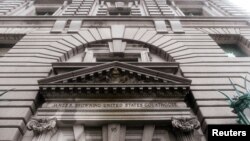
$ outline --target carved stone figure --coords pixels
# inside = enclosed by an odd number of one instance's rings
[[[52,132],[53,135],[56,131],[57,130],[56,125],[56,118],[34,118],[30,120],[27,124],[27,128],[28,130],[32,130],[35,134],[36,135],[38,135],[42,133],[48,132]]]
[[[125,83],[130,79],[126,76],[123,76],[120,71],[116,68],[114,68],[111,72],[110,80],[108,80],[112,83]]]
[[[172,118],[172,126],[176,129],[182,132],[185,132],[186,133],[194,131],[194,130],[199,128],[200,126],[200,125],[199,121],[195,118]]]

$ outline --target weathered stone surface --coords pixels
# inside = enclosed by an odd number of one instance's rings
[[[108,141],[118,141],[119,140],[120,132],[120,125],[118,124],[109,124],[108,127]]]
[[[0,107],[29,107],[34,114],[35,111],[35,106],[34,101],[2,101],[1,100]]]
[[[22,138],[22,136],[18,128],[0,128],[0,140],[5,141],[17,141]]]
[[[103,40],[107,39],[111,39],[112,38],[111,33],[111,32],[110,28],[98,28],[99,34],[100,32],[101,37]]]
[[[75,141],[86,141],[84,127],[83,125],[74,125],[73,128],[74,135]]]
[[[144,128],[143,132],[142,141],[152,141],[154,133],[155,126],[153,125],[145,125]]]
[[[201,107],[200,106],[198,115],[200,119],[200,120],[206,118],[235,118],[238,116],[232,112],[233,109],[229,107]],[[221,112],[222,111],[224,112]]]
[[[80,31],[79,34],[80,36],[88,42],[92,42],[96,40],[94,38],[88,30],[82,30],[84,31]]]
[[[163,33],[167,33],[168,31],[166,25],[165,20],[156,20],[154,21],[155,27],[157,32]]]
[[[0,123],[0,128],[4,128],[8,127],[13,128],[18,128],[20,133],[25,134],[23,133],[27,130],[26,129],[24,121],[20,120],[2,120],[1,118]]]
[[[59,20],[57,21],[56,21],[51,31],[51,33],[59,33],[63,31],[66,25],[67,21],[68,20]]]
[[[184,33],[184,30],[183,30],[181,22],[177,20],[169,20],[172,30],[174,33]]]
[[[10,107],[6,108],[0,107],[0,118],[3,119],[20,119],[24,121],[26,123],[27,123],[30,116],[31,116],[31,112],[30,108],[8,108]]]
[[[124,38],[127,39],[133,39],[135,35],[139,29],[140,28],[127,28],[125,29]]]
[[[74,21],[75,20],[71,21],[70,26],[68,30],[68,32],[72,33],[73,32],[79,32],[77,31],[81,28],[82,22],[82,20],[78,20]]]
[[[1,100],[22,100],[26,101],[26,100],[30,101],[28,100],[35,101],[37,98],[37,93],[39,92],[35,91],[16,91],[16,89],[12,91],[10,91],[1,96]],[[5,87],[7,86],[3,87],[6,88],[3,90],[7,90],[5,89],[9,90]],[[1,90],[1,93],[6,91]]]
[[[140,38],[144,35],[147,30],[146,28],[140,28],[137,32],[135,36],[134,35],[134,40],[140,40]]]
[[[131,108],[124,112],[122,108],[117,112],[110,111],[105,113],[105,107],[99,111],[83,112],[76,111],[75,113],[66,108],[61,111],[51,111],[45,108],[36,111],[38,92],[37,80],[54,74],[51,71],[51,62],[63,62],[77,55],[77,62],[95,62],[98,55],[105,55],[113,59],[108,53],[108,49],[101,49],[106,41],[113,43],[116,52],[125,52],[125,57],[129,56],[140,58],[142,62],[155,61],[155,56],[158,56],[158,61],[175,61],[180,63],[181,67],[176,73],[182,72],[184,76],[192,80],[191,91],[194,104],[194,113],[198,114],[199,118],[202,123],[202,128],[205,132],[208,124],[236,124],[236,115],[232,113],[227,101],[225,97],[218,92],[218,89],[226,93],[231,97],[236,93],[228,79],[230,76],[239,87],[243,86],[242,78],[249,74],[250,66],[249,68],[250,57],[244,57],[228,58],[220,47],[209,35],[216,35],[216,41],[222,35],[235,35],[241,38],[237,41],[240,46],[245,47],[245,52],[249,52],[249,46],[250,32],[248,19],[243,17],[230,17],[229,15],[237,16],[237,14],[245,15],[243,12],[224,3],[224,1],[210,1],[212,5],[216,5],[217,9],[222,9],[224,13],[214,12],[204,4],[203,12],[213,15],[221,16],[220,18],[206,17],[200,16],[199,18],[191,17],[171,17],[174,16],[185,16],[180,10],[178,4],[169,6],[165,3],[156,3],[160,1],[146,1],[146,7],[141,7],[141,3],[137,1],[131,4],[132,13],[130,17],[122,16],[109,17],[108,15],[104,18],[100,16],[91,17],[99,12],[106,16],[105,4],[103,1],[101,9],[93,0],[74,0],[72,4],[63,3],[53,16],[42,16],[19,18],[14,16],[10,21],[8,15],[17,15],[25,13],[29,15],[35,14],[30,9],[34,8],[33,4],[22,0],[12,1],[12,4],[0,3],[0,15],[5,15],[0,21],[0,44],[5,43],[11,43],[16,45],[0,58],[0,93],[10,89],[15,88],[14,90],[0,96],[0,140],[16,140],[22,136],[25,131],[24,126],[32,112],[40,116],[51,116],[64,117],[65,115],[70,119],[74,120],[78,123],[94,124],[100,121],[104,123],[103,130],[103,141],[113,140],[118,141],[124,141],[126,138],[126,127],[122,124],[117,122],[127,120],[138,122],[138,119],[146,123],[154,120],[158,122],[170,119],[172,115],[193,116],[189,109],[174,111],[163,111],[159,108],[149,108],[148,111],[138,112],[138,108]],[[69,138],[77,140],[79,134],[81,141],[86,128],[86,135],[89,135],[88,126],[85,128],[81,125],[61,132],[59,140],[66,139],[65,135],[69,135]],[[140,135],[144,141],[154,138],[153,125],[152,125]],[[26,131],[23,141],[32,141],[33,134]],[[110,131],[112,126],[119,127],[120,137]],[[84,57],[83,53],[86,48],[91,48],[99,53],[87,52]],[[139,14],[146,16],[156,16],[151,18],[133,16]],[[39,139],[50,138],[46,134]],[[161,15],[166,15],[170,17],[158,17]],[[116,92],[120,87],[111,90]],[[135,78],[140,78],[144,75],[139,75]],[[130,47],[125,48],[124,43]],[[119,42],[113,41],[113,39],[119,40]],[[69,91],[80,91],[75,89]],[[99,89],[95,89],[92,91],[99,91]],[[150,91],[150,88],[143,91]],[[137,46],[139,41],[141,46]],[[227,17],[225,21],[223,17]],[[95,41],[103,41],[98,43]],[[150,64],[145,63],[145,66]],[[118,57],[122,58],[120,54]]]
[[[123,38],[124,30],[125,30],[125,26],[123,25],[111,25],[111,28],[112,38],[116,39],[116,38],[120,39],[118,38]]]

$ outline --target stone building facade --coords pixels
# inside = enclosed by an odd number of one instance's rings
[[[250,28],[249,13],[225,0],[0,0],[0,7],[0,141],[7,141],[206,141],[207,126],[213,124],[237,124],[237,116],[229,106],[227,98],[217,91],[221,91],[232,97],[236,94],[234,86],[240,91],[244,92],[244,78],[250,78]]]

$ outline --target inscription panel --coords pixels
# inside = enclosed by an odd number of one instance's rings
[[[83,102],[48,102],[43,105],[43,108],[70,109],[76,109],[95,110],[141,110],[145,109],[146,110],[155,109],[159,110],[163,109],[182,108],[187,108],[184,102],[163,101],[132,101],[127,102],[123,101],[113,101],[115,102],[109,101],[85,101]]]

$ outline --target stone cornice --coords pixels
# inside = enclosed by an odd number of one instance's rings
[[[176,73],[178,72],[179,68],[179,63],[171,62],[166,63],[152,62],[138,62],[134,63],[130,62],[132,63],[127,63],[130,64],[135,65],[140,67],[144,67],[150,69],[160,71],[167,73],[177,74]],[[89,67],[93,67],[94,66],[103,64],[104,63],[96,62],[87,63],[75,62],[69,62],[71,63],[63,62],[59,62],[61,63],[55,62],[57,63],[52,63],[53,70],[55,74],[60,74],[65,72],[65,70],[70,71],[72,71]]]
[[[206,20],[219,21],[223,21],[227,20],[231,21],[235,20],[239,21],[240,20],[250,20],[250,17],[243,16],[235,17],[204,17],[206,16],[198,17],[200,16],[195,17],[175,16],[121,16],[98,16],[0,16],[0,21],[5,20],[22,20],[20,21],[27,20],[52,20],[67,19],[71,20],[72,19],[93,20],[97,20],[101,21],[106,20],[112,20],[116,21],[123,20],[130,20],[134,21],[143,20],[141,21],[148,20],[162,19],[169,20],[181,20],[202,21]]]
[[[19,16],[0,16],[0,27],[53,27],[55,21],[60,20],[65,20],[69,21],[78,20],[83,20],[83,26],[86,27],[90,26],[89,22],[99,21],[102,22],[102,25],[93,25],[90,27],[101,26],[109,26],[108,22],[116,21],[117,22],[124,22],[126,21],[125,25],[127,25],[136,26],[132,24],[129,23],[138,22],[148,22],[147,28],[148,27],[154,27],[154,22],[152,21],[159,20],[166,20],[164,21],[176,20],[180,21],[183,27],[201,27],[205,26],[209,27],[248,27],[249,25],[249,21],[250,17],[173,17],[157,16],[153,17],[141,16],[135,16],[131,17],[127,16],[122,17],[112,16],[107,17],[101,16],[87,16],[89,17],[83,16],[39,16],[41,17],[35,16],[27,16],[23,17]],[[168,26],[170,25],[167,21],[166,24]],[[107,24],[104,23],[107,22]],[[21,22],[22,24],[19,23]]]

